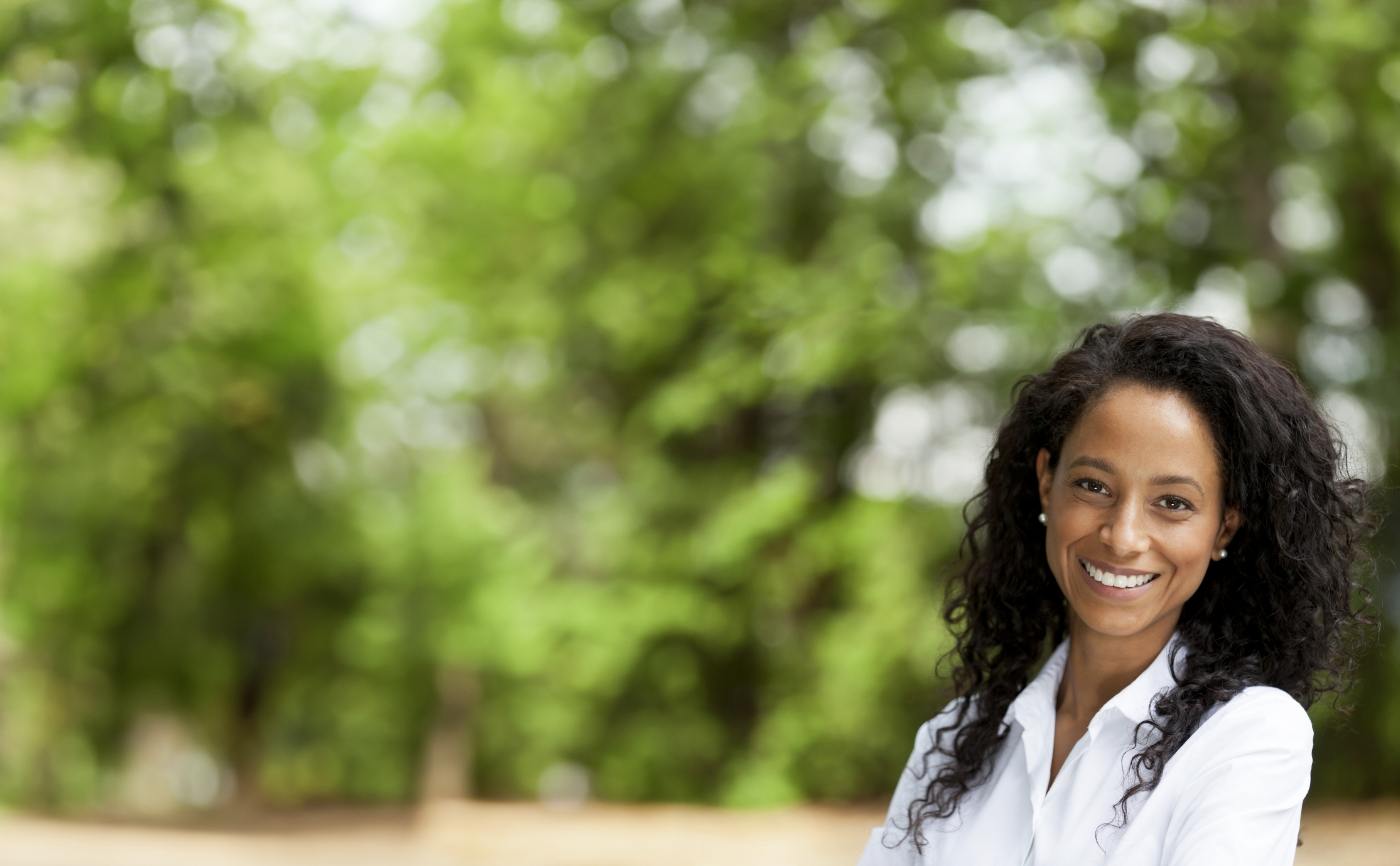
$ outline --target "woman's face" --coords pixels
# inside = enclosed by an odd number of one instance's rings
[[[1049,453],[1042,448],[1035,459],[1040,498],[1046,517],[1046,549],[1049,566],[1069,606],[1071,635],[1086,630],[1113,637],[1149,636],[1164,641],[1178,621],[1183,604],[1197,591],[1209,566],[1233,536],[1240,519],[1236,509],[1222,510],[1222,481],[1208,424],[1187,399],[1171,391],[1153,390],[1137,384],[1114,385],[1086,411],[1066,439],[1055,470],[1049,468]],[[1113,586],[1106,583],[1138,583],[1148,574],[1155,576],[1141,586]]]

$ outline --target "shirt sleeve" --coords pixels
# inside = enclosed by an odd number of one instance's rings
[[[907,830],[909,826],[908,809],[913,801],[923,796],[932,774],[937,772],[942,760],[941,756],[932,756],[925,767],[924,757],[931,745],[936,728],[949,724],[957,703],[956,698],[932,719],[923,723],[917,731],[912,751],[900,776],[889,806],[884,824],[871,830],[858,866],[910,866],[919,862],[918,853]],[[949,734],[945,734],[943,742],[948,742]]]
[[[1211,739],[1216,748],[1208,763],[1187,786],[1167,829],[1161,866],[1292,866],[1294,859],[1303,802],[1310,785],[1313,737],[1312,723],[1304,709],[1289,694],[1273,687],[1250,687],[1219,710]]]

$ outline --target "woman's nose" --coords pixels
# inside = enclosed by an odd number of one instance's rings
[[[1128,502],[1123,502],[1111,510],[1100,532],[1101,542],[1118,556],[1126,556],[1146,551],[1148,547],[1148,537],[1141,523],[1143,515],[1141,509]]]

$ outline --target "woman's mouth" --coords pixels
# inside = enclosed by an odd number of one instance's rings
[[[1083,558],[1078,559],[1081,571],[1095,589],[1111,597],[1120,597],[1132,594],[1159,578],[1159,573],[1140,575],[1124,575],[1098,568]]]

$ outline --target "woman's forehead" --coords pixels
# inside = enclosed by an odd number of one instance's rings
[[[1216,479],[1218,470],[1213,437],[1208,422],[1188,399],[1177,393],[1133,384],[1116,386],[1085,409],[1064,443],[1062,460],[1070,462],[1087,458],[1112,467],[1116,473],[1157,477],[1185,475],[1195,477],[1203,484]]]

